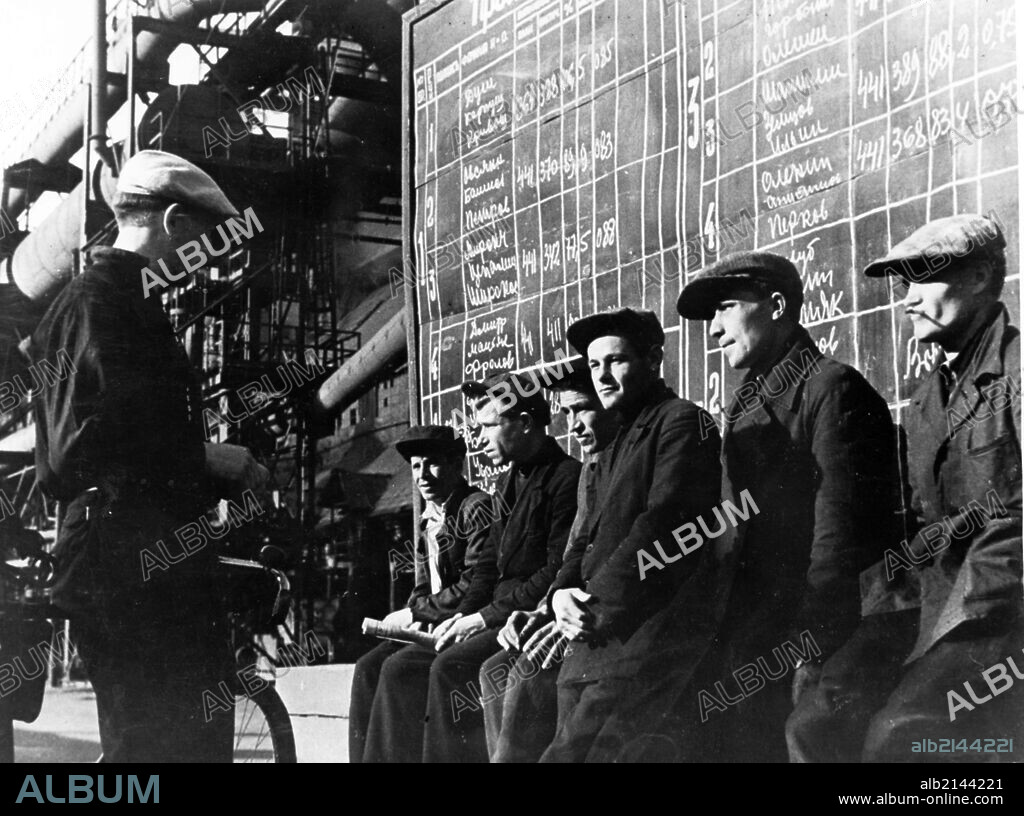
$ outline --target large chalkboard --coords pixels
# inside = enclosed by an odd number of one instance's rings
[[[707,337],[707,324],[681,321],[673,305],[684,282],[721,254],[756,247],[789,256],[802,272],[805,293],[802,321],[824,351],[861,369],[897,414],[934,360],[934,349],[916,344],[885,283],[862,277],[862,267],[929,219],[961,212],[989,212],[1001,221],[1009,243],[1009,276],[1005,298],[1018,323],[1020,220],[1019,50],[1014,0],[472,0],[443,0],[418,7],[405,16],[407,144],[405,180],[411,352],[416,360],[414,415],[427,422],[450,422],[453,409],[465,410],[458,385],[498,369],[529,369],[566,349],[565,326],[581,315],[621,305],[649,308],[660,314],[667,332],[665,377],[681,393],[719,415],[739,380]],[[486,484],[495,474],[475,456],[471,476]]]

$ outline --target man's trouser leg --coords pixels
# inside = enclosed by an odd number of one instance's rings
[[[882,709],[871,721],[864,747],[863,761],[876,762],[992,761],[1012,760],[1014,756],[967,751],[943,753],[914,753],[911,744],[925,740],[966,740],[969,746],[974,740],[1024,738],[1024,656],[1024,621],[1019,619],[995,633],[981,631],[985,623],[962,625],[907,667],[899,684]],[[971,708],[964,707],[949,692],[954,693]]]
[[[232,736],[234,725],[234,699],[226,700],[221,683],[229,680],[230,656],[221,637],[221,628],[205,620],[113,631],[99,631],[88,625],[73,626],[73,635],[97,697],[97,713],[105,762],[230,762],[232,758]]]
[[[507,686],[504,690],[495,694],[492,700],[482,703],[482,707],[488,755],[491,761],[494,762],[502,726],[503,713],[505,708],[506,696],[512,692]],[[483,689],[491,676],[501,672],[501,667],[506,666],[513,660],[508,651],[502,650],[488,659],[482,664],[479,674],[480,689]],[[482,691],[482,699],[487,699],[486,693]]]
[[[556,734],[552,742],[540,758],[540,762],[558,762],[579,763],[585,761],[598,735],[621,701],[623,694],[629,686],[629,678],[606,678],[595,682],[573,683],[559,683],[557,695],[558,711],[558,722]]]
[[[478,687],[478,677],[482,664],[500,650],[497,638],[498,629],[490,629],[471,636],[463,642],[447,648],[437,657],[430,669],[427,715],[422,751],[423,762],[488,762],[482,710],[481,696],[490,702],[498,689],[503,689],[509,670],[507,663],[498,667],[489,677],[488,688]]]
[[[916,638],[919,608],[904,611],[873,615],[864,618],[850,640],[825,662],[819,682],[804,693],[786,725],[787,743],[791,762],[860,762],[868,725],[900,680],[903,662]]]
[[[489,743],[492,762],[513,763],[536,763],[555,737],[558,714],[557,690],[558,664],[543,670],[537,662],[520,655],[514,666],[506,688],[500,726],[492,749]]]
[[[385,660],[403,648],[403,644],[392,641],[384,641],[357,660],[353,675],[349,711],[349,763],[362,763],[364,754],[367,730],[369,725],[372,707],[382,668]]]
[[[383,662],[371,709],[362,762],[415,763],[421,761],[430,667],[438,655],[432,648],[416,645],[410,645],[402,648]]]

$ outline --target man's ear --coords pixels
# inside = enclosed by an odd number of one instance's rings
[[[772,291],[769,297],[772,311],[771,316],[773,320],[781,320],[785,314],[787,304],[785,295],[782,292]]]
[[[965,285],[969,292],[974,295],[978,295],[988,291],[992,284],[994,273],[991,263],[984,261],[980,261],[971,265],[969,273],[966,277]]]
[[[183,221],[187,216],[182,206],[176,202],[169,205],[164,211],[162,221],[162,227],[165,233],[169,236],[175,235],[182,227]]]
[[[529,433],[537,427],[534,417],[530,414],[526,412],[520,412],[518,418],[522,424],[524,433]]]
[[[664,350],[662,345],[655,345],[649,349],[647,356],[653,370],[657,373],[659,370],[664,358]]]

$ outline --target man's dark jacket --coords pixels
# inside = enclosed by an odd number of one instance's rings
[[[644,625],[665,607],[702,560],[703,554],[682,555],[672,532],[704,515],[708,522],[720,496],[719,434],[710,415],[659,382],[634,421],[623,426],[600,460],[597,491],[598,501],[570,550],[551,590],[580,586],[595,598],[587,605],[594,612],[597,640],[592,644],[574,644],[560,671],[559,683],[630,676],[655,645],[648,640],[652,628]],[[640,550],[661,562],[655,542],[667,556],[682,556],[659,569],[652,566],[640,573]]]
[[[1004,306],[997,304],[989,320],[956,358],[958,381],[944,410],[939,368],[922,383],[906,412],[909,476],[912,489],[912,508],[922,528],[910,545],[921,579],[922,609],[918,641],[907,662],[913,661],[951,632],[965,623],[989,619],[1011,620],[1022,612],[1022,554],[1020,333],[1010,322]]]
[[[415,585],[406,605],[412,610],[414,621],[436,624],[452,616],[459,608],[472,582],[473,575],[487,539],[491,518],[491,502],[488,494],[460,478],[460,483],[443,505],[443,522],[437,534],[439,568],[442,590],[432,594],[426,537],[424,533],[425,521],[421,520],[421,534],[417,541],[415,555]]]
[[[804,329],[797,327],[783,356],[762,377],[746,377],[727,412],[723,446],[725,476],[734,497],[747,490],[759,511],[738,529],[738,560],[719,640],[724,676],[789,641],[800,643],[799,634],[809,630],[823,661],[847,639],[860,621],[860,571],[878,560],[893,541],[897,489],[895,434],[887,404],[856,369],[821,355]]]
[[[494,522],[479,561],[476,566],[470,587],[458,610],[465,614],[479,612],[488,628],[502,626],[512,611],[533,609],[545,596],[561,564],[568,536],[577,509],[576,492],[582,464],[566,454],[552,438],[548,438],[537,461],[528,465],[515,465],[499,478],[492,501]],[[516,475],[521,470],[526,477],[519,494],[515,495]]]
[[[143,298],[141,288],[142,255],[106,247],[92,250],[85,272],[68,283],[48,310],[34,334],[31,348],[34,361],[55,361],[62,352],[70,358],[73,374],[52,378],[35,401],[37,477],[46,494],[69,503],[56,550],[59,572],[53,600],[68,612],[105,610],[116,625],[126,624],[135,616],[180,615],[187,610],[201,614],[213,555],[211,546],[145,578],[140,560],[144,548],[156,553],[161,540],[172,554],[180,551],[174,530],[197,519],[213,500],[205,474],[205,448],[199,382],[158,298]],[[99,488],[87,497],[81,494],[90,488]]]

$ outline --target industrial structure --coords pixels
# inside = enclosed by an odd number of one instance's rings
[[[85,249],[112,242],[116,229],[107,203],[119,165],[140,149],[159,149],[182,155],[210,173],[258,229],[252,239],[217,256],[185,288],[163,295],[173,322],[196,368],[202,370],[208,439],[247,445],[270,467],[280,509],[255,534],[258,543],[272,541],[285,550],[298,604],[296,635],[314,632],[332,661],[351,659],[362,651],[358,623],[364,613],[381,613],[400,560],[388,557],[411,537],[412,487],[407,469],[390,444],[409,420],[404,300],[390,270],[402,268],[400,190],[401,16],[412,0],[94,0],[95,30],[21,135],[20,161],[4,168],[0,265],[0,485],[25,528],[38,530],[52,542],[60,511],[35,489],[31,397],[44,373],[29,369],[24,351],[31,332],[55,294],[81,267]],[[48,190],[63,199],[45,218],[34,218],[32,205]],[[177,76],[179,63],[193,66],[187,83]]]

